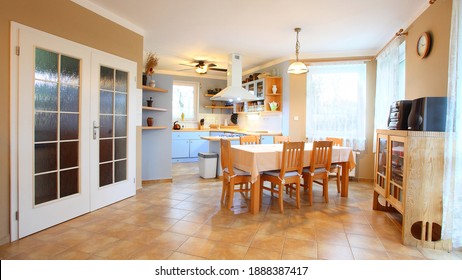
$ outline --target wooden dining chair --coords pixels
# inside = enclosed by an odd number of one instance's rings
[[[304,152],[304,142],[284,142],[283,147],[281,163],[281,170],[268,171],[264,172],[260,175],[260,202],[262,198],[263,190],[267,190],[271,192],[272,195],[277,193],[278,197],[279,207],[282,214],[283,212],[283,191],[284,187],[293,189],[296,193],[296,207],[300,209],[300,183],[303,166]],[[271,187],[264,186],[264,181],[268,181],[271,183]]]
[[[310,205],[312,205],[313,189],[313,183],[317,183],[323,185],[323,194],[325,202],[328,203],[328,179],[329,171],[332,159],[332,141],[314,141],[310,159],[310,166],[303,169],[302,175],[303,177],[303,186],[305,190],[308,189],[309,193],[309,199]],[[314,179],[321,179],[322,182],[317,181]]]
[[[243,135],[245,136],[240,136],[240,145],[251,145],[260,144],[260,141],[259,136],[253,135]]]
[[[221,162],[223,173],[222,190],[221,199],[221,203],[226,203],[226,197],[227,199],[227,206],[229,210],[233,206],[234,192],[244,193],[248,194],[250,191],[250,196],[252,199],[251,180],[251,174],[249,173],[233,167],[233,161],[231,151],[231,141],[224,139],[220,139],[221,151]],[[235,188],[236,185],[240,185],[238,189]]]
[[[289,141],[289,136],[277,135],[278,136],[274,136],[273,141],[274,144],[282,144],[284,142],[289,142],[290,140]]]
[[[329,175],[331,175],[335,176],[336,180],[337,188],[338,193],[340,193],[341,175],[341,165],[334,163],[335,164],[331,164],[331,166],[329,170]],[[333,146],[343,146],[343,138],[340,138],[326,137],[326,141],[331,141],[333,142]]]

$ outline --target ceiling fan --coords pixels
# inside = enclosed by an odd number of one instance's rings
[[[208,70],[218,71],[223,72],[227,72],[227,69],[221,68],[217,68],[217,65],[211,62],[209,62],[205,60],[196,60],[192,62],[190,63],[192,64],[179,64],[181,65],[190,67],[194,67],[196,72],[197,73],[203,75],[201,74],[206,74]],[[183,70],[179,70],[179,71],[190,70],[188,69],[184,69]]]

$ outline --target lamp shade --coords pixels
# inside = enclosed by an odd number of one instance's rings
[[[307,67],[304,63],[297,61],[295,62],[294,62],[289,66],[288,71],[289,74],[298,74],[307,73],[308,71]]]

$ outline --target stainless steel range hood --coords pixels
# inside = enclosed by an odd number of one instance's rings
[[[241,102],[261,100],[242,87],[242,62],[240,54],[230,54],[228,63],[227,80],[227,87],[214,96],[209,99],[219,101],[237,102]]]

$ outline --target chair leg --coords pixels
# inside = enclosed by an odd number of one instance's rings
[[[340,179],[341,169],[339,168],[337,168],[336,180],[337,186],[337,190],[339,194],[340,192]]]
[[[234,181],[232,178],[229,182],[228,193],[229,197],[228,198],[228,209],[231,210],[232,205],[233,207],[234,191]]]
[[[311,177],[308,181],[308,188],[309,202],[312,207],[313,204],[313,194],[312,190],[313,184],[312,178]]]
[[[259,189],[260,201],[259,207],[261,208],[262,204],[263,190],[263,184],[264,184],[263,180],[260,180],[260,185]]]
[[[329,202],[328,195],[328,177],[323,179],[323,195],[325,199],[326,204],[327,203]]]
[[[220,201],[222,204],[226,202],[224,202],[227,192],[227,188],[228,188],[226,181],[225,183],[225,179],[223,179],[222,184],[222,188],[221,201]]]
[[[300,206],[300,182],[296,183],[295,191],[296,193],[296,206],[299,210]],[[292,193],[292,188],[291,191]]]
[[[279,195],[278,199],[280,211],[282,213],[284,212],[283,205],[283,187],[281,183],[279,186],[278,184],[278,197]]]

